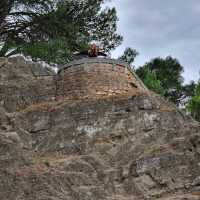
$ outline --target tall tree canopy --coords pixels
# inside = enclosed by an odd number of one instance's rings
[[[179,62],[178,60],[169,56],[170,57],[164,58],[166,59],[158,58],[152,59],[151,61],[147,63],[142,67],[141,67],[136,71],[141,78],[143,79],[142,75],[142,71],[146,69],[147,68],[152,72],[153,72],[161,84],[161,86],[165,91],[165,92],[164,96],[171,101],[178,105],[181,99],[183,90],[182,86],[184,78],[182,77],[183,67]]]
[[[0,0],[0,42],[2,47],[0,51],[0,56],[10,56],[19,53],[49,62],[58,63],[63,63],[67,61],[71,58],[73,52],[81,50],[87,47],[88,43],[94,40],[100,42],[101,46],[106,53],[113,49],[121,43],[122,37],[116,33],[117,25],[116,26],[117,17],[115,8],[107,8],[103,10],[101,8],[105,0],[73,0],[75,1],[67,0]]]
[[[195,94],[196,87],[196,83],[193,81],[190,82],[190,83],[183,85],[181,90],[182,96],[180,100],[183,107],[184,106],[188,103],[188,102]]]

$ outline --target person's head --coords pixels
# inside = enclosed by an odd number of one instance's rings
[[[90,49],[95,50],[97,47],[95,43],[94,43],[90,45]]]
[[[88,52],[89,57],[97,57],[98,55],[98,49],[95,43],[94,43],[92,44],[91,44],[89,49]]]

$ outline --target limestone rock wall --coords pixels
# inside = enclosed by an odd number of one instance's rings
[[[73,67],[62,69],[59,75],[57,88],[55,87],[54,74],[47,70],[19,58],[6,59],[2,58],[0,62],[0,82],[1,86],[0,95],[1,99],[0,112],[0,200],[200,200],[200,125],[191,118],[178,110],[175,106],[167,102],[160,97],[148,91],[134,74],[129,77],[129,72],[125,73],[125,66],[118,63],[114,65],[114,71],[112,71],[113,63],[108,60],[98,63],[99,60],[91,60],[86,66],[80,61],[73,63]],[[138,86],[128,90],[126,94],[121,91],[117,93],[122,84],[126,91],[127,85],[131,81]],[[112,92],[106,91],[104,95],[96,92],[105,90],[104,81]],[[55,98],[57,89],[58,96],[59,102]],[[63,86],[63,91],[58,85]],[[80,92],[85,88],[85,92]],[[71,74],[68,70],[72,70]],[[112,80],[114,84],[108,80]]]
[[[22,110],[28,106],[38,103],[47,101],[51,101],[55,99],[55,91],[54,72],[43,67],[39,64],[27,61],[22,57],[15,57],[13,58],[0,58],[0,105],[5,108],[9,112],[14,112],[18,110]]]
[[[57,77],[57,86],[56,95],[57,99],[85,99],[106,98],[112,96],[123,96],[138,95],[142,94],[147,93],[147,90],[134,73],[125,63],[118,61],[109,59],[93,58],[95,59],[84,59],[74,62],[68,64],[61,69]]]
[[[18,189],[17,196],[20,196],[22,200],[40,200],[42,195],[42,200],[54,199],[59,200],[151,200],[184,200],[198,200],[200,196],[199,190],[200,170],[200,126],[190,118],[184,115],[172,106],[154,96],[141,96],[80,101],[65,101],[46,106],[38,106],[24,110],[16,115],[14,121],[14,126],[20,136],[22,144],[33,153],[32,164],[24,169],[22,167],[18,169],[22,175],[20,180],[15,184]],[[24,182],[30,186],[33,192],[22,193],[28,189],[27,188]],[[12,182],[10,176],[8,182]],[[35,181],[31,182],[33,176]]]

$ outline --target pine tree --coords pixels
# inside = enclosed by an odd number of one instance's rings
[[[33,58],[43,60],[50,63],[58,63],[56,64],[64,63],[72,59],[73,52],[82,50],[86,48],[90,42],[94,40],[100,42],[101,46],[106,53],[113,49],[121,43],[122,37],[116,33],[117,25],[116,26],[117,17],[115,8],[107,8],[102,11],[101,7],[105,0],[73,0],[75,1],[67,0],[1,0],[0,5],[0,41],[1,47],[0,52],[0,56],[9,56],[20,53]]]

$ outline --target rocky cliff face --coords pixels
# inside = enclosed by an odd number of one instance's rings
[[[46,101],[54,100],[55,94],[54,73],[46,68],[45,69],[40,65],[36,63],[29,62],[24,60],[23,57],[18,57],[16,58],[10,58],[8,59],[4,58],[0,58],[0,104],[9,112],[14,112],[25,108],[30,105]]]
[[[153,199],[166,200],[200,200],[200,125],[182,113],[173,106],[151,92],[147,94],[113,97],[101,99],[73,100],[66,99],[55,101],[56,92],[55,75],[51,72],[35,64],[27,63],[20,58],[8,60],[3,58],[0,61],[0,94],[1,98],[0,117],[0,200],[7,200],[126,200]]]

